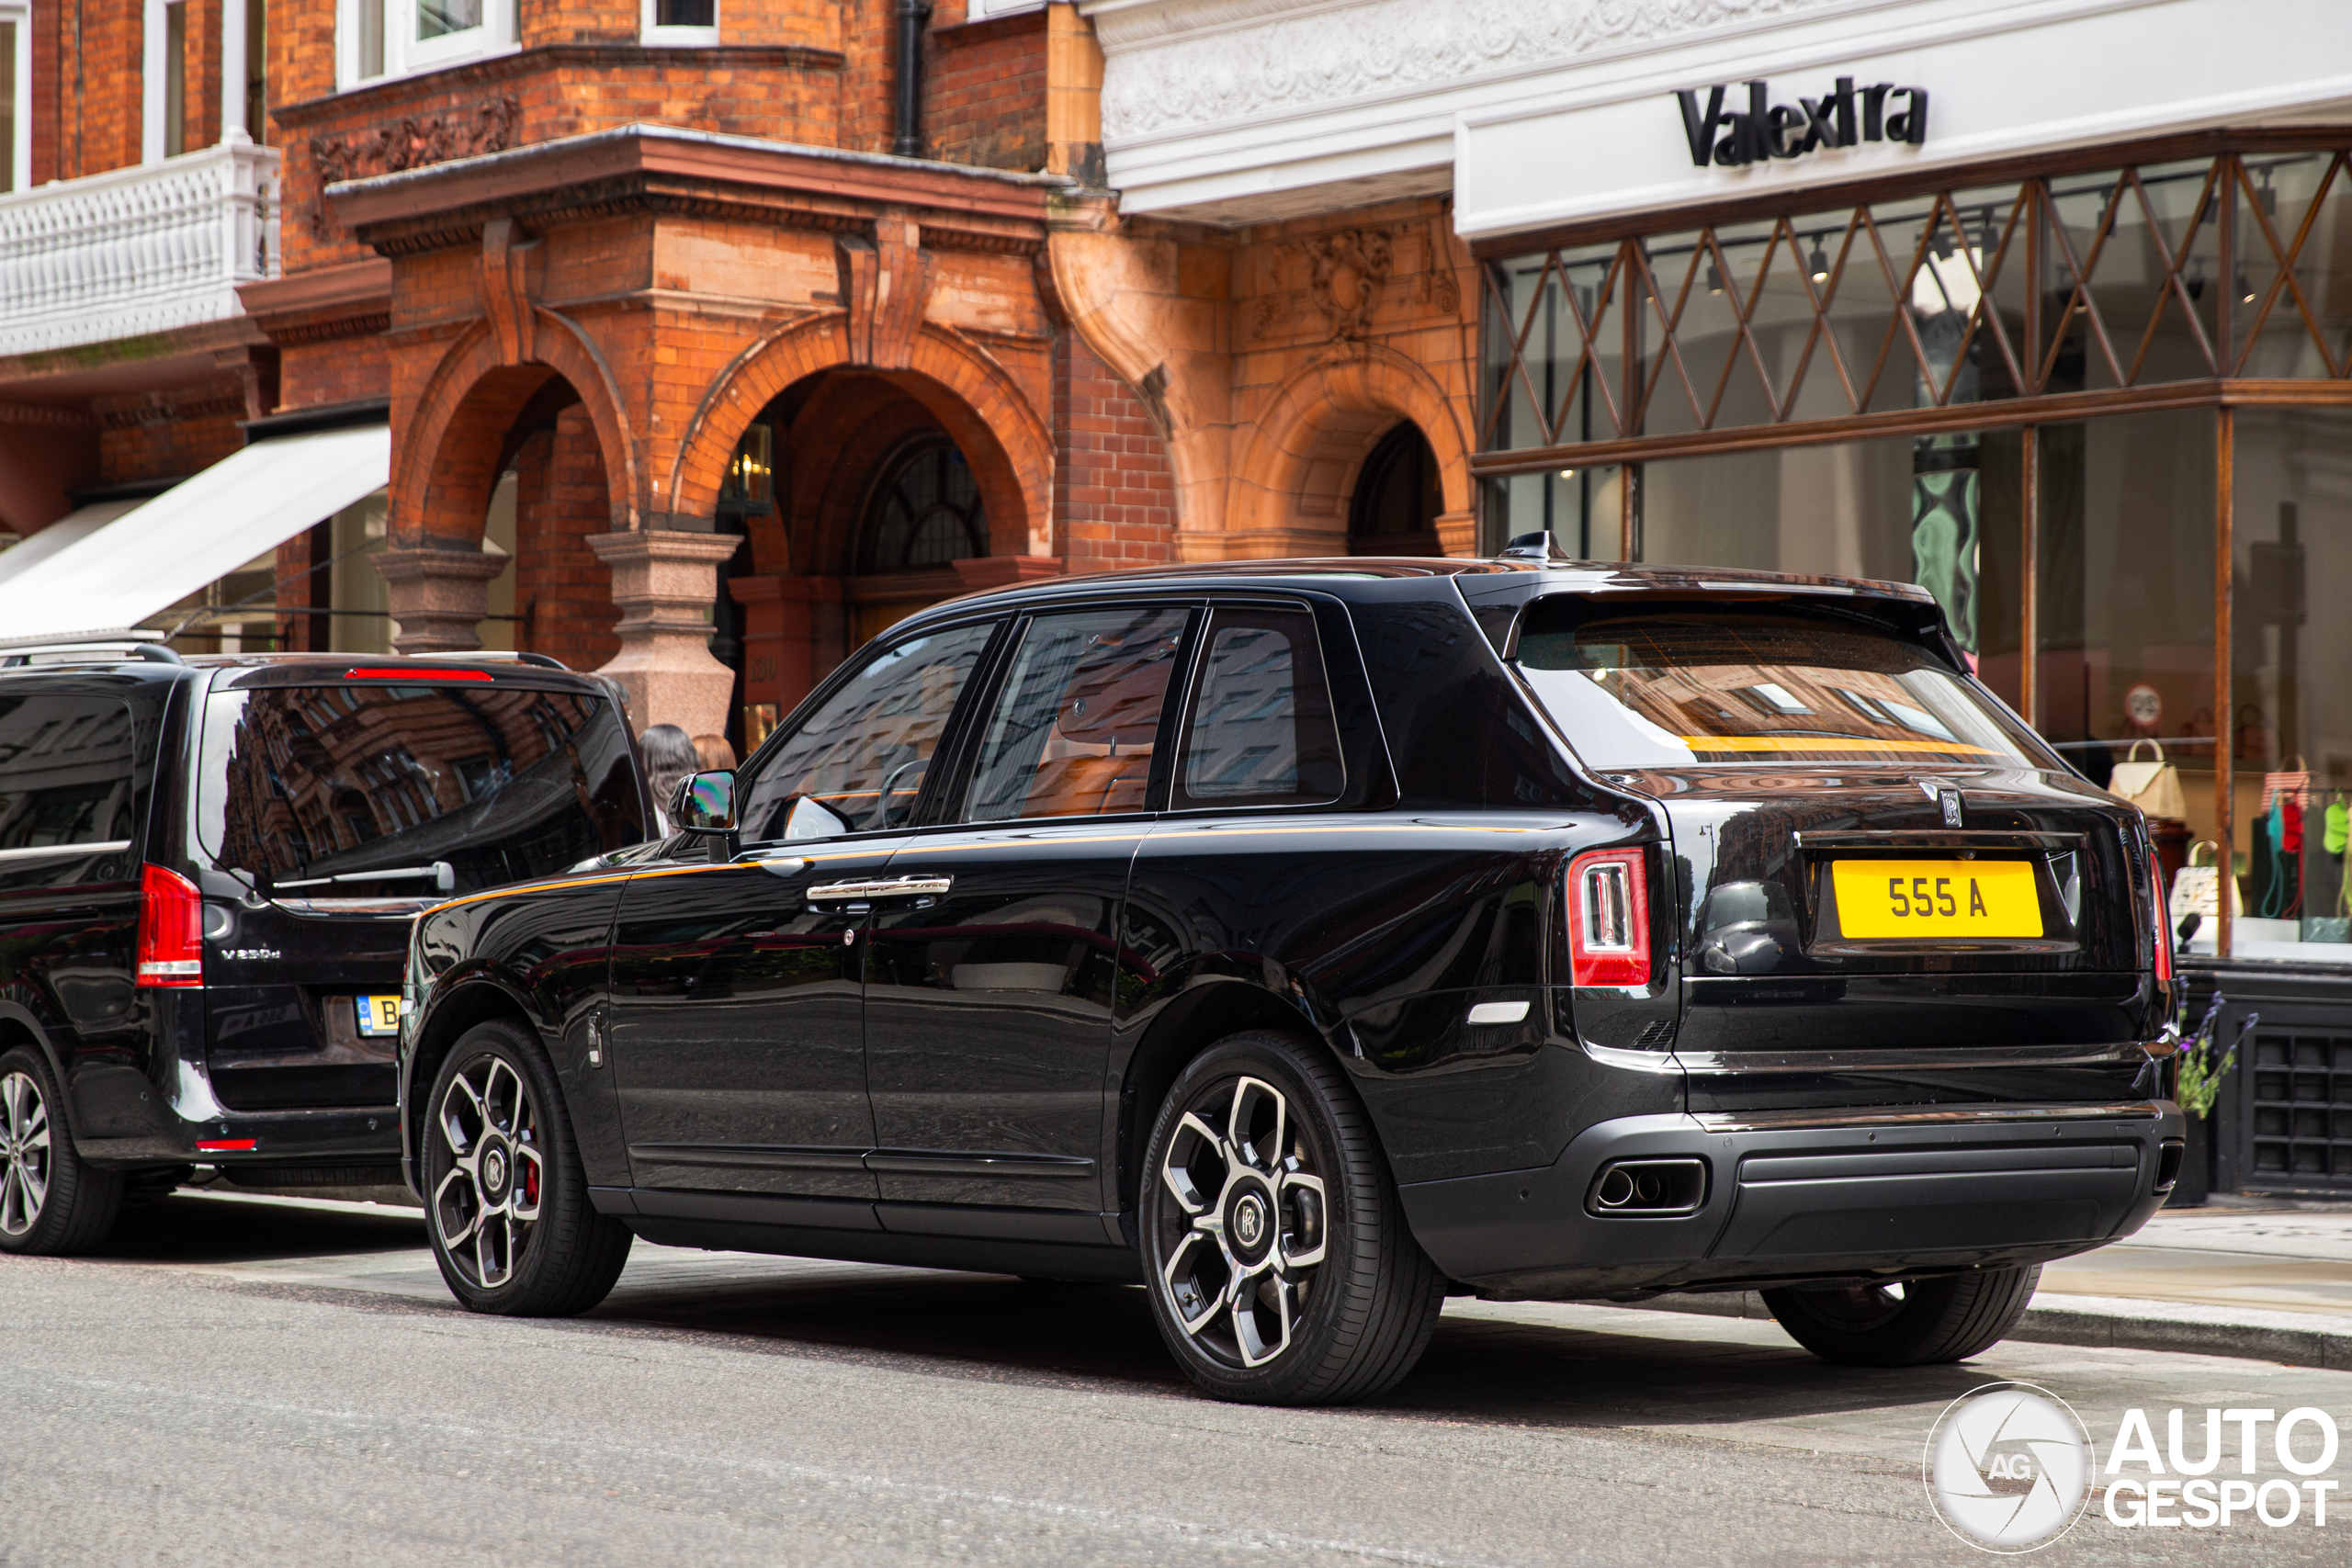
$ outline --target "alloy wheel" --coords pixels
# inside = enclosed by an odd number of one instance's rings
[[[13,1072],[0,1078],[0,1232],[12,1236],[24,1236],[39,1222],[48,1193],[51,1171],[51,1132],[48,1111],[38,1084],[26,1073]]]
[[[445,1254],[478,1288],[493,1289],[510,1282],[538,1220],[546,1171],[537,1111],[522,1077],[509,1062],[485,1055],[451,1077],[435,1117],[438,1134],[449,1150],[453,1166],[436,1185],[434,1196],[435,1224]]]
[[[1328,1201],[1313,1146],[1282,1091],[1262,1078],[1246,1077],[1210,1088],[1180,1119],[1157,1176],[1176,1204],[1161,1211],[1159,1281],[1182,1332],[1209,1358],[1229,1368],[1253,1369],[1275,1360],[1289,1348],[1308,1303],[1328,1243]]]

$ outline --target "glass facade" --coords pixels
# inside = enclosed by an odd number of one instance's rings
[[[2023,178],[1878,190],[1810,211],[1727,209],[1713,222],[1672,230],[1596,224],[1544,248],[1486,255],[1478,474],[1486,545],[1542,530],[1577,557],[1894,579],[1930,589],[1983,679],[2096,783],[2150,741],[2179,770],[2186,816],[2157,824],[2163,857],[2176,866],[2200,840],[2232,855],[2243,899],[2228,949],[2233,958],[2352,965],[2352,616],[2329,614],[2328,588],[2352,566],[2352,135],[2334,130],[2274,134],[2233,150],[2070,158]],[[2217,919],[2196,945],[2214,951]]]

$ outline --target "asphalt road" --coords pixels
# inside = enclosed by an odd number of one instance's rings
[[[1158,1345],[1140,1292],[639,1247],[612,1300],[583,1320],[517,1322],[468,1315],[447,1299],[409,1213],[185,1195],[136,1213],[103,1258],[0,1261],[0,1563],[562,1563],[674,1568],[701,1563],[1602,1564],[1987,1562],[1934,1519],[1920,1480],[1923,1439],[1946,1403],[1988,1380],[2033,1381],[2075,1404],[2104,1454],[2125,1408],[2189,1406],[2318,1407],[2352,1416],[2352,1374],[2226,1359],[2038,1346],[2003,1346],[1970,1365],[1894,1372],[1834,1369],[1793,1348],[1771,1324],[1597,1308],[1453,1303],[1420,1370],[1376,1405],[1310,1413],[1225,1406],[1194,1396]],[[2098,1510],[2033,1562],[2345,1562],[2351,1499],[2327,1527],[2119,1529]],[[2352,1494],[2352,1439],[2335,1472]]]

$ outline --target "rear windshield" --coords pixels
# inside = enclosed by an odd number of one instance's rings
[[[304,896],[420,896],[469,891],[560,872],[584,858],[637,842],[645,833],[628,734],[609,703],[593,695],[522,688],[331,684],[214,693],[208,702],[198,795],[199,837],[217,865],[281,885],[302,882]],[[436,863],[449,867],[451,887],[440,888]],[[356,884],[329,881],[363,874]]]
[[[1790,761],[2048,765],[2039,744],[2011,714],[1917,644],[1849,624],[1798,615],[1707,608],[1596,613],[1588,601],[1543,600],[1531,608],[1519,642],[1517,666],[1588,764],[1598,768]]]

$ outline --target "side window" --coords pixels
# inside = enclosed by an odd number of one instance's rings
[[[744,839],[758,842],[783,837],[785,813],[795,797],[814,795],[859,831],[888,827],[908,819],[955,704],[996,628],[994,623],[945,630],[897,644],[873,659],[762,763],[738,810]]]
[[[1223,607],[1215,610],[1204,646],[1198,688],[1184,734],[1173,803],[1178,808],[1317,804],[1338,798],[1345,783],[1338,737],[1315,618],[1304,609]]]
[[[119,842],[133,839],[133,725],[128,706],[98,698],[43,694],[0,700],[0,851]]]
[[[1091,611],[1039,615],[1030,622],[985,736],[964,812],[967,821],[1130,813],[1144,808],[1158,727],[1190,612],[1174,607]]]

